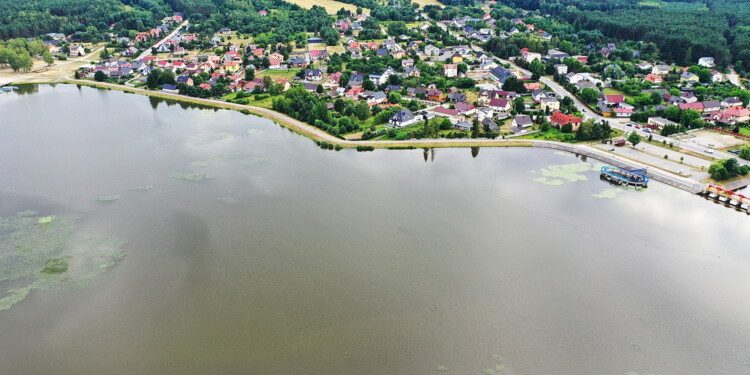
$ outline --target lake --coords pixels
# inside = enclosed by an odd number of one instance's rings
[[[231,111],[196,107],[133,94],[68,85],[27,87],[0,96],[0,216],[5,224],[0,229],[1,295],[8,309],[0,312],[0,374],[535,374],[750,374],[750,216],[655,182],[645,192],[615,188],[598,179],[600,163],[549,150],[522,148],[330,151],[266,119]],[[51,259],[67,262],[68,268],[54,268]]]

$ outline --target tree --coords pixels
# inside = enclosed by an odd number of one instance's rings
[[[52,55],[49,51],[44,51],[42,54],[42,58],[44,62],[48,65],[52,65],[52,64],[54,61],[54,59]]]
[[[389,92],[388,97],[388,102],[392,104],[397,104],[401,102],[402,96],[400,93],[396,92]]]
[[[106,49],[108,48],[105,48],[100,52],[99,57],[100,55],[100,60],[106,60],[110,58],[111,56],[110,52]]]
[[[480,124],[477,118],[475,118],[472,124],[471,133],[472,138],[476,138],[479,136],[480,130],[481,129]]]
[[[641,142],[642,138],[637,132],[634,131],[630,133],[630,134],[627,138],[628,141],[632,144],[634,148],[638,145],[637,144]]]
[[[740,150],[739,157],[746,160],[750,160],[750,145],[744,145]]]
[[[526,89],[522,82],[519,79],[512,75],[510,75],[505,81],[502,85],[502,89],[506,91],[514,91],[518,93],[525,93]]]
[[[105,81],[107,78],[106,74],[102,71],[100,70],[95,73],[94,78],[97,81],[102,82],[100,81]]]
[[[369,106],[367,103],[363,102],[359,102],[355,107],[355,116],[361,121],[365,121],[370,115],[370,111]]]
[[[518,114],[520,114],[524,112],[526,108],[525,103],[523,99],[519,97],[514,100],[514,111]]]
[[[254,80],[255,78],[255,70],[251,68],[249,68],[245,70],[245,75],[244,80],[249,82]]]
[[[587,103],[591,104],[596,102],[599,96],[599,95],[598,91],[592,88],[584,88],[580,93],[579,95],[581,99],[582,100]]]
[[[147,87],[153,89],[159,86],[159,79],[162,71],[159,69],[155,69],[150,72],[147,78]]]
[[[368,91],[372,91],[376,89],[374,82],[369,79],[365,79],[362,86],[364,90]]]
[[[316,88],[316,93],[318,94],[322,94],[324,91],[324,89],[322,85],[320,83]]]

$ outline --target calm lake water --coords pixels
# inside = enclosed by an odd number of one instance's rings
[[[587,164],[573,156],[539,149],[481,149],[474,158],[471,149],[328,151],[270,121],[232,111],[190,107],[133,94],[61,85],[33,87],[0,96],[0,216],[9,217],[29,208],[43,215],[81,215],[78,233],[125,240],[126,257],[81,289],[35,290],[7,311],[0,311],[0,374],[595,374],[750,374],[750,217],[655,182],[644,192],[616,190],[598,179],[597,162]],[[175,174],[203,173],[206,181],[180,181]],[[97,198],[119,194],[120,200],[100,203]],[[151,184],[152,190],[130,190]]]

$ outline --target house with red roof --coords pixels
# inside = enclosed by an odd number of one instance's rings
[[[645,76],[644,80],[655,84],[660,84],[663,82],[663,78],[660,75],[656,74],[649,74]]]
[[[261,16],[267,16],[268,14],[269,13],[265,10],[262,10],[258,11],[258,14]]]
[[[613,109],[614,112],[616,117],[630,117],[633,113],[633,109],[631,108],[617,108]]]
[[[745,122],[750,121],[750,110],[742,107],[734,106],[728,108],[724,110],[724,114],[729,117],[734,119],[734,121],[739,122]]]
[[[496,111],[500,111],[505,112],[510,110],[511,106],[510,101],[506,99],[502,99],[496,98],[495,99],[491,99],[489,102],[489,107],[494,110]]]
[[[567,115],[559,111],[555,111],[550,117],[550,122],[554,125],[561,127],[567,124],[571,124],[573,131],[576,131],[582,122],[582,118],[577,116]]]
[[[682,111],[687,110],[695,110],[699,112],[703,112],[704,108],[704,106],[702,102],[694,102],[692,103],[679,103],[678,106]]]
[[[625,100],[623,95],[605,95],[605,100],[608,106],[614,106],[618,104],[623,103]]]

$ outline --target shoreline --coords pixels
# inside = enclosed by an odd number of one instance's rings
[[[156,97],[164,99],[244,112],[273,121],[284,127],[316,142],[325,142],[353,150],[359,146],[366,146],[378,149],[439,148],[494,147],[524,147],[545,148],[564,151],[579,155],[583,155],[615,166],[635,169],[644,168],[648,170],[647,174],[655,180],[691,193],[696,194],[705,190],[707,184],[676,175],[671,172],[628,159],[585,145],[563,143],[561,142],[525,139],[521,140],[511,139],[436,139],[393,141],[352,141],[339,138],[325,132],[313,126],[271,109],[227,102],[222,100],[198,98],[160,91],[155,91],[103,82],[95,82],[86,80],[67,79],[59,81],[43,82],[35,82],[21,81],[16,84],[73,84],[104,89],[111,89],[124,92]]]

